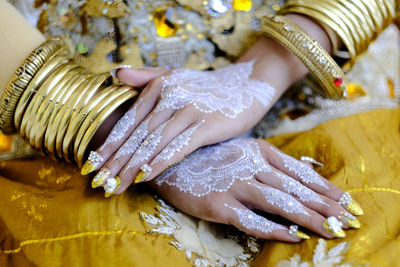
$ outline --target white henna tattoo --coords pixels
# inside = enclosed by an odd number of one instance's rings
[[[176,152],[180,152],[182,148],[188,145],[190,141],[192,136],[199,126],[205,122],[205,120],[203,120],[199,122],[199,123],[192,127],[186,130],[182,133],[173,139],[170,144],[167,145],[156,157],[152,163],[153,164],[163,161],[168,160],[173,157],[173,156]]]
[[[251,179],[257,174],[261,172],[268,172],[272,171],[271,165],[266,164],[261,154],[258,143],[252,139],[232,139],[232,140],[216,145],[204,147],[197,150],[176,166],[171,168],[159,176],[155,182],[159,185],[166,183],[171,186],[177,187],[180,191],[187,192],[194,196],[201,197],[213,192],[225,192],[238,180],[242,181]]]
[[[328,204],[323,201],[319,195],[315,192],[289,176],[276,171],[273,171],[274,174],[279,177],[283,187],[286,193],[291,194],[295,196],[299,199],[304,202],[314,202],[319,203],[326,206],[330,206]]]
[[[129,138],[122,146],[118,151],[114,159],[118,159],[124,156],[130,155],[134,153],[138,148],[142,142],[146,137],[148,133],[148,125],[150,118],[148,118],[139,125],[138,127],[132,134]]]
[[[161,94],[161,100],[155,111],[157,112],[169,108],[177,110],[191,104],[200,111],[206,113],[210,113],[218,111],[229,118],[235,118],[243,111],[249,108],[255,100],[259,101],[262,105],[266,107],[270,105],[275,94],[275,89],[267,83],[256,80],[250,80],[250,76],[253,70],[254,61],[235,64],[213,71],[200,71],[184,69],[175,70],[171,75],[163,78],[164,82]]]
[[[326,189],[329,189],[328,185],[322,180],[318,173],[313,170],[310,166],[287,155],[274,148],[272,148],[279,156],[283,161],[284,162],[284,166],[292,172],[293,172],[299,177],[302,182],[307,184],[312,183],[320,186]]]
[[[287,213],[296,213],[303,214],[307,216],[311,216],[304,208],[304,206],[299,202],[291,196],[277,189],[270,187],[262,187],[253,183],[248,182],[248,184],[256,188],[260,191],[261,191],[264,196],[267,203],[280,209],[281,209]]]
[[[169,121],[168,121],[164,123],[151,134],[146,138],[133,155],[130,161],[128,162],[127,169],[131,169],[131,168],[139,165],[144,162],[148,161],[153,155],[162,139],[162,132],[165,127]]]
[[[133,126],[135,122],[136,112],[136,105],[135,107],[127,111],[121,119],[114,126],[106,140],[102,146],[102,149],[109,144],[112,143],[119,141],[125,136],[129,129]]]
[[[242,226],[249,230],[256,230],[264,233],[267,234],[277,230],[287,230],[286,228],[263,217],[258,215],[250,210],[237,208],[229,205],[225,203],[224,205],[229,208],[233,210],[236,214]]]

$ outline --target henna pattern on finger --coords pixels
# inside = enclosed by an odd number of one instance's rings
[[[239,221],[243,227],[249,230],[256,230],[266,234],[270,233],[277,230],[287,230],[285,227],[269,220],[247,209],[242,209],[231,206],[225,203],[224,206],[229,208],[233,210],[236,214],[239,220]]]
[[[165,127],[169,121],[167,121],[157,128],[153,133],[148,136],[138,148],[127,165],[127,170],[131,169],[131,168],[139,165],[149,160],[156,150],[163,137],[162,132]]]
[[[283,210],[287,213],[292,213],[303,214],[307,216],[311,216],[305,209],[303,205],[294,198],[288,194],[285,193],[277,189],[270,187],[263,187],[250,182],[248,182],[248,184],[256,188],[264,195],[265,201],[271,205]]]
[[[131,109],[127,111],[124,115],[115,125],[104,143],[101,148],[101,151],[105,147],[111,143],[114,143],[121,140],[126,134],[130,128],[134,125],[136,116],[136,106]]]
[[[276,171],[273,171],[274,174],[279,177],[279,178],[286,193],[291,194],[295,196],[303,202],[315,202],[329,207],[329,205],[323,201],[319,194],[315,192],[289,176]]]
[[[327,190],[329,189],[328,185],[321,179],[318,173],[313,170],[310,166],[287,155],[273,147],[271,149],[281,158],[284,163],[285,168],[294,173],[299,177],[302,182],[307,184],[312,183],[320,186]]]
[[[139,125],[138,127],[121,147],[117,152],[114,159],[118,159],[124,156],[130,155],[136,152],[136,151],[142,142],[146,137],[148,134],[148,126],[150,118],[148,118]]]
[[[213,192],[227,192],[237,180],[243,181],[252,179],[257,174],[263,172],[268,172],[272,170],[271,166],[266,163],[261,155],[258,143],[253,139],[242,139],[238,138],[216,145],[201,148],[191,154],[179,164],[162,173],[155,181],[159,185],[165,183],[171,186],[177,187],[180,191],[187,192],[196,197],[201,197]]]
[[[185,69],[174,70],[172,74],[163,78],[163,85],[161,93],[161,100],[154,111],[158,112],[168,108],[178,110],[192,104],[198,110],[204,113],[211,113],[217,111],[230,118],[235,118],[242,112],[250,107],[255,100],[261,103],[264,107],[268,107],[272,102],[276,90],[267,83],[256,80],[251,80],[250,76],[253,70],[254,60],[244,63],[232,64],[226,67],[212,71],[201,71]]]
[[[173,157],[174,154],[181,151],[182,148],[188,145],[190,141],[192,136],[199,126],[205,122],[205,120],[203,120],[199,122],[199,123],[192,127],[186,130],[182,133],[173,139],[170,144],[169,144],[161,151],[159,155],[156,156],[152,163],[153,164],[163,161],[168,160]]]

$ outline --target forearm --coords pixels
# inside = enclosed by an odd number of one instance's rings
[[[304,65],[298,58],[285,48],[270,38],[262,37],[237,61],[242,62],[248,61],[253,59],[257,59],[252,76],[255,79],[267,82],[271,85],[276,88],[278,95],[282,95],[288,87],[308,73],[308,69]],[[331,43],[325,31],[314,21],[304,16],[292,14],[286,16],[296,23],[310,35],[325,49],[329,52],[331,51]]]
[[[0,65],[0,94],[2,94],[4,89],[14,73],[24,59],[39,45],[45,40],[44,36],[35,28],[9,3],[5,0],[0,0],[0,34],[1,38],[0,47],[0,58],[2,59]]]

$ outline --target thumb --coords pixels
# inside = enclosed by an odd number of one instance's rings
[[[116,77],[122,82],[128,85],[136,87],[142,87],[155,78],[164,74],[170,70],[163,68],[149,68],[135,69],[123,68],[116,71]]]

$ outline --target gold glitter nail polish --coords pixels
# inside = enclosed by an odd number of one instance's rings
[[[343,223],[353,228],[357,228],[357,229],[361,227],[361,224],[356,217],[351,214],[347,211],[341,211],[339,216],[338,217]]]
[[[295,237],[302,239],[310,239],[310,236],[309,236],[303,232],[298,230],[298,226],[296,225],[291,225],[288,232],[289,232],[289,234]]]
[[[140,168],[141,170],[137,175],[135,179],[134,183],[139,183],[143,181],[143,180],[149,176],[152,170],[152,168],[147,164],[145,164]]]
[[[85,162],[81,170],[81,175],[87,175],[95,170],[98,165],[102,162],[103,162],[103,158],[98,152],[92,151],[89,154],[88,160]]]
[[[107,198],[114,194],[120,187],[121,185],[121,181],[120,177],[116,176],[115,178],[108,178],[104,186],[103,185],[105,192],[105,197]]]
[[[362,207],[354,200],[352,200],[347,206],[347,208],[352,214],[357,216],[365,214],[364,213]]]
[[[343,223],[339,221],[336,217],[329,217],[324,221],[323,226],[324,229],[331,234],[336,237],[342,238],[346,237],[346,235],[343,229],[342,230]]]
[[[96,188],[103,185],[107,179],[108,179],[110,175],[110,171],[106,168],[104,168],[100,170],[93,179],[91,184],[92,188]]]
[[[80,173],[82,174],[80,175],[87,175],[92,172],[94,171],[95,167],[95,165],[88,160],[88,161],[85,162],[82,168]]]

